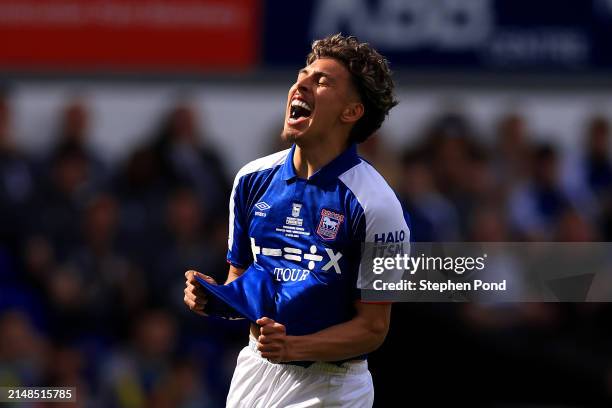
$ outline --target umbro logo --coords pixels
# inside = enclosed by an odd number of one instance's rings
[[[262,201],[255,204],[255,207],[261,211],[264,211],[270,209],[271,207],[270,205],[263,201]]]

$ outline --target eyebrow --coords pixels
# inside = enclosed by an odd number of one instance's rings
[[[329,79],[333,80],[333,77],[329,74],[323,71],[316,70],[311,73],[316,76],[329,78]],[[309,72],[310,71],[306,68],[303,68],[299,70],[299,74],[308,74]]]

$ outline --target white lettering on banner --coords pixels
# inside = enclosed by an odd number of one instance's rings
[[[379,47],[390,50],[407,50],[427,46],[451,50],[481,47],[491,34],[494,14],[491,0],[379,0],[374,10],[367,0],[319,0],[316,4],[311,25],[311,38],[319,38],[341,31],[350,32],[365,40],[376,42]]]

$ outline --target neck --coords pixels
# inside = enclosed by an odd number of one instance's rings
[[[348,146],[347,144],[339,144],[335,145],[323,144],[318,144],[315,146],[304,146],[296,145],[295,151],[293,157],[293,163],[296,173],[299,178],[306,179],[310,178],[316,172],[341,154]]]

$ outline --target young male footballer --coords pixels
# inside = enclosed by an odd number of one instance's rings
[[[366,355],[382,345],[389,326],[391,305],[387,303],[369,303],[360,299],[359,273],[362,243],[386,242],[391,236],[409,242],[409,231],[402,209],[394,193],[379,173],[356,154],[356,144],[364,141],[379,128],[391,108],[397,104],[393,94],[393,83],[386,60],[368,44],[338,34],[314,42],[305,67],[300,70],[296,81],[289,90],[282,138],[292,143],[292,148],[251,162],[238,171],[230,198],[229,245],[227,259],[230,265],[226,285],[217,285],[213,279],[194,271],[186,272],[185,304],[198,314],[223,315],[212,308],[213,300],[221,299],[252,321],[249,344],[239,355],[227,399],[227,407],[371,407],[374,399],[372,379],[367,367]]]

